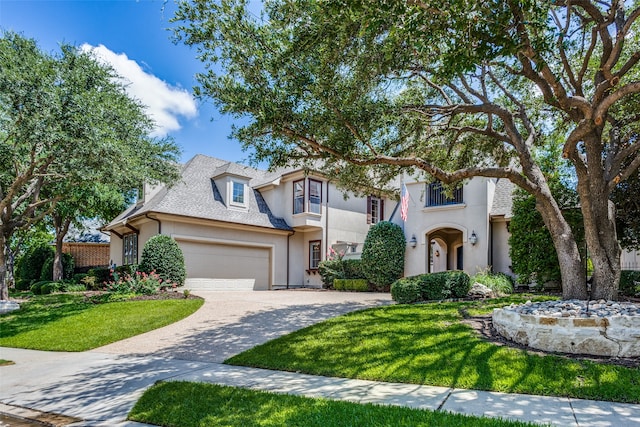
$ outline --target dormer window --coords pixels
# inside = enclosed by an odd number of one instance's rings
[[[235,207],[246,208],[247,206],[247,199],[246,190],[247,186],[245,182],[235,179],[230,179],[228,182],[228,191],[227,195],[229,202],[229,206]]]
[[[233,181],[232,184],[232,203],[235,204],[243,205],[244,207],[245,201],[245,188],[244,183]]]

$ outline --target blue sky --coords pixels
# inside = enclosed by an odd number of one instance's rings
[[[68,1],[64,0],[0,0],[0,29],[15,31],[29,38],[35,39],[44,52],[58,52],[60,43],[68,43],[92,50],[101,58],[111,64],[129,83],[130,94],[149,106],[148,112],[159,124],[154,134],[172,136],[182,149],[182,161],[186,161],[196,154],[201,153],[241,163],[249,154],[242,151],[238,142],[228,138],[231,132],[232,118],[220,115],[210,101],[203,102],[195,100],[191,94],[192,88],[196,83],[194,75],[205,67],[196,59],[196,51],[181,44],[177,45],[171,41],[170,22],[176,7],[173,0],[111,0],[107,1],[85,0]]]

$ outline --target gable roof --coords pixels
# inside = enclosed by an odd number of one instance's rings
[[[152,212],[228,222],[288,231],[292,229],[283,218],[275,217],[259,192],[251,187],[247,195],[247,210],[228,208],[220,193],[212,177],[229,174],[245,177],[251,180],[262,180],[267,172],[219,159],[203,155],[196,155],[183,166],[180,181],[170,188],[163,188],[153,198],[143,205],[135,205],[126,210],[104,228],[108,230],[120,224],[126,220],[141,216]]]
[[[495,191],[492,206],[490,212],[490,217],[499,216],[503,216],[508,219],[512,217],[513,197],[513,192],[515,189],[515,185],[507,179],[499,179],[496,183]]]

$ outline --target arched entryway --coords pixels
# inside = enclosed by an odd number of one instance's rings
[[[466,231],[448,226],[433,229],[424,234],[427,242],[427,271],[431,273],[435,272],[451,270],[464,270],[463,247],[463,242],[465,239]]]

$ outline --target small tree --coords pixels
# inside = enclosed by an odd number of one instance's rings
[[[383,288],[390,285],[403,275],[406,243],[406,239],[402,230],[398,225],[386,221],[382,221],[372,226],[368,233],[364,243],[362,254],[362,269],[368,280],[379,288]]]
[[[139,270],[148,273],[154,271],[165,281],[182,285],[185,280],[186,274],[184,257],[182,251],[174,239],[165,235],[156,235],[147,241],[143,249]]]

